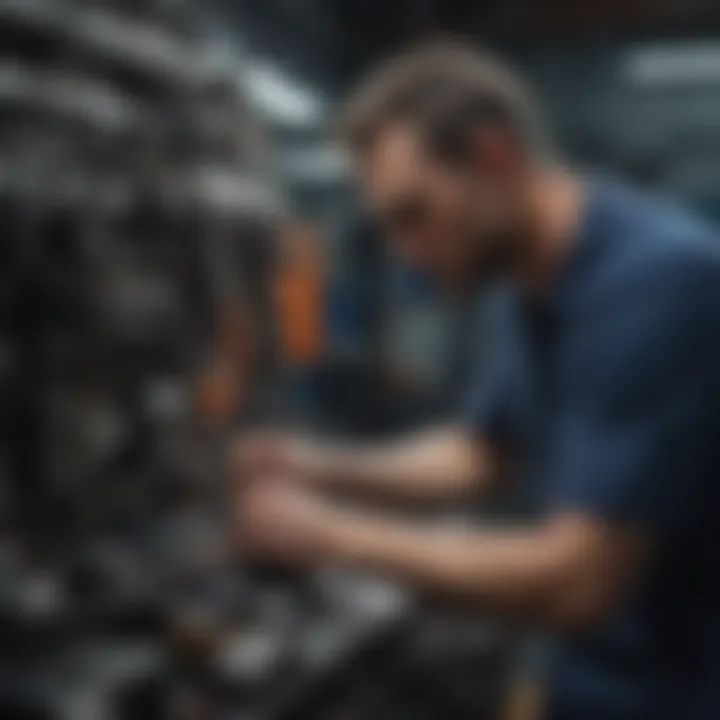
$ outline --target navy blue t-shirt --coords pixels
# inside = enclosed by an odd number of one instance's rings
[[[646,531],[654,541],[654,554],[631,597],[591,631],[559,639],[553,653],[548,717],[554,720],[707,720],[720,718],[720,281],[720,239],[698,221],[662,203],[603,180],[589,184],[580,232],[552,291],[531,301],[507,289],[498,294],[496,339],[479,387],[471,397],[468,419],[479,431],[516,452],[528,468],[528,482],[546,512],[576,510],[596,518]]]

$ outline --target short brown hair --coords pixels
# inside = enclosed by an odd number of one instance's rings
[[[391,123],[408,121],[417,125],[435,152],[447,160],[462,160],[471,134],[480,125],[492,125],[512,134],[528,152],[540,153],[546,145],[527,92],[522,83],[504,63],[487,52],[454,42],[421,46],[392,59],[369,76],[347,102],[341,121],[341,135],[352,151],[361,153],[371,147],[381,131]]]

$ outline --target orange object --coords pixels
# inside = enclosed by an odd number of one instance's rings
[[[204,419],[214,423],[222,423],[227,421],[231,416],[237,404],[239,389],[239,379],[235,370],[228,362],[218,362],[205,369],[200,378],[196,391],[195,402],[196,410]]]
[[[283,253],[276,277],[275,291],[278,314],[279,340],[284,359],[291,365],[308,365],[317,361],[323,349],[323,300],[324,284],[319,237],[312,226],[298,223],[288,228],[283,239]]]
[[[214,350],[206,364],[202,367],[195,388],[195,409],[203,419],[214,424],[222,424],[229,421],[233,414],[243,402],[246,388],[252,372],[252,356],[251,329],[247,314],[238,309],[223,307]]]

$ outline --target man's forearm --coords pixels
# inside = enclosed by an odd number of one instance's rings
[[[487,611],[512,614],[524,619],[555,625],[573,621],[585,615],[587,594],[578,586],[577,553],[564,551],[557,531],[546,527],[533,529],[473,531],[433,529],[410,524],[400,524],[359,516],[347,515],[332,525],[327,544],[329,559],[381,573],[395,580],[407,583],[422,592],[455,601],[466,602]]]
[[[323,485],[404,500],[428,501],[459,496],[489,481],[494,471],[492,452],[460,429],[448,428],[419,433],[408,438],[384,445],[366,446],[353,444],[310,447],[304,462],[306,473],[315,476]]]

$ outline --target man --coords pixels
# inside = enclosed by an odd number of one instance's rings
[[[707,719],[720,717],[720,523],[716,520],[720,463],[720,244],[698,221],[611,182],[577,178],[554,162],[522,88],[505,67],[466,48],[424,48],[394,61],[369,80],[350,104],[347,136],[368,199],[398,255],[455,288],[468,290],[492,278],[506,280],[504,335],[478,389],[469,396],[467,414],[455,427],[429,432],[385,448],[334,448],[290,438],[245,443],[240,452],[241,469],[258,479],[245,485],[238,511],[243,543],[261,556],[299,563],[337,561],[379,571],[427,592],[471,602],[478,610],[508,613],[551,630],[556,636],[547,717],[554,720]],[[332,507],[315,494],[318,488],[345,487],[426,500],[475,491],[495,481],[509,456],[537,488],[544,518],[530,528],[456,532],[385,520]]]

